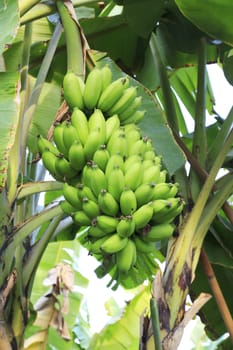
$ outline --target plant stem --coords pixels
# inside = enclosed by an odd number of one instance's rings
[[[29,101],[24,117],[23,124],[23,132],[21,146],[22,144],[22,151],[21,156],[25,163],[25,154],[28,132],[32,119],[33,115],[35,111],[38,100],[44,83],[56,49],[62,32],[62,28],[59,22],[56,27],[50,42],[46,53],[43,59],[37,78],[36,82],[31,95]]]
[[[204,165],[206,158],[206,148],[207,144],[206,137],[206,125],[205,127],[206,121],[206,40],[203,36],[200,40],[198,51],[198,68],[197,91],[196,101],[195,122],[195,127],[193,139],[193,150],[192,152],[201,165]]]
[[[67,71],[72,71],[79,76],[84,80],[85,76],[85,57],[86,55],[84,47],[83,49],[84,38],[82,35],[81,29],[76,18],[74,10],[71,1],[66,1],[67,7],[62,0],[57,0],[56,2],[59,14],[60,15],[65,34],[66,39],[67,55]]]
[[[228,197],[229,193],[232,189],[232,182],[228,183],[224,189],[224,193],[220,194],[212,205],[214,210],[208,210],[208,214],[205,219],[207,221],[203,224],[203,218],[202,214],[213,187],[217,173],[219,170],[224,160],[227,153],[233,142],[233,131],[231,131],[230,135],[221,149],[206,180],[194,206],[189,216],[181,226],[178,238],[174,239],[169,246],[167,257],[167,263],[163,278],[163,282],[167,304],[168,304],[171,312],[170,319],[170,325],[171,329],[175,326],[178,316],[188,292],[191,282],[193,278],[201,247],[204,237],[208,230],[209,225],[215,217],[217,211]]]
[[[229,132],[232,128],[233,120],[233,109],[232,107],[229,113],[222,126],[221,127],[220,131],[218,131],[217,135],[213,143],[212,144],[210,149],[208,153],[207,164],[209,169],[211,167],[213,163],[216,158],[220,148],[221,148],[225,141],[227,136],[228,136]]]
[[[195,117],[195,125],[193,138],[192,151],[193,156],[198,160],[199,164],[205,167],[207,149],[206,130],[206,40],[203,36],[200,40],[198,48],[198,67],[197,76],[198,74],[197,83],[197,87]],[[191,167],[189,176],[190,180],[190,190],[191,188],[192,201],[195,202],[201,189],[202,183],[198,175],[195,170]]]
[[[18,227],[16,227],[13,233],[12,241],[11,242],[9,237],[9,239],[7,249],[6,247],[2,248],[5,250],[6,248],[6,253],[4,254],[7,254],[7,250],[12,249],[14,249],[30,234],[37,228],[44,223],[52,219],[56,216],[62,214],[63,212],[59,204],[55,206],[50,208],[43,211],[27,220]]]
[[[19,189],[17,197],[17,200],[20,200],[26,197],[37,193],[50,191],[61,190],[62,190],[64,184],[56,181],[42,181],[40,182],[36,182],[23,184]]]
[[[158,309],[157,305],[157,301],[153,298],[151,298],[150,301],[150,305],[151,317],[153,333],[155,348],[155,350],[162,350],[162,346],[160,334],[160,323]]]
[[[205,252],[202,248],[200,257],[206,275],[208,279],[209,284],[213,293],[217,304],[221,314],[224,322],[229,333],[232,341],[233,341],[233,320],[230,313],[229,309],[225,301],[224,297],[220,288],[213,269]]]
[[[164,107],[167,119],[170,126],[174,131],[178,132],[178,124],[175,106],[169,81],[165,67],[161,59],[158,47],[155,33],[152,32],[151,38],[150,41],[150,46],[153,56],[156,69],[159,75],[160,84],[164,101]]]
[[[20,24],[23,25],[27,23],[50,15],[56,12],[56,6],[53,4],[44,3],[40,3],[36,5],[31,9],[24,15],[21,18]],[[97,0],[73,0],[73,6],[76,7],[85,6],[89,6],[91,5],[100,2]]]
[[[221,186],[218,190],[216,194],[215,194],[210,198],[208,203],[203,211],[199,221],[193,241],[193,249],[200,249],[206,233],[207,232],[210,225],[214,218],[217,214],[218,210],[222,207],[223,204],[229,197],[233,192],[233,174],[230,175],[225,177],[224,181]],[[196,268],[197,262],[195,258],[194,257],[193,262],[194,269]]]

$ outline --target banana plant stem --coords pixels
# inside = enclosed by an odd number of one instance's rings
[[[226,137],[228,136],[229,132],[232,128],[233,122],[233,109],[232,107],[227,117],[221,127],[221,128],[217,134],[217,135],[208,152],[207,159],[207,167],[210,168],[215,160],[220,149],[225,141]]]
[[[226,303],[224,297],[220,288],[213,269],[211,265],[207,255],[203,248],[201,251],[200,257],[202,264],[203,268],[208,279],[209,284],[213,293],[217,304],[222,316],[223,320],[230,335],[232,341],[233,343],[233,320],[231,316],[230,312]]]
[[[84,37],[82,34],[81,28],[76,18],[74,9],[72,4],[70,1],[66,1],[67,5],[61,0],[57,0],[56,3],[57,7],[65,33],[67,53],[67,71],[72,71],[83,79],[85,78],[85,58],[86,54],[84,46]]]
[[[37,228],[44,223],[52,219],[56,216],[62,214],[63,212],[59,204],[55,206],[50,208],[43,211],[27,220],[18,227],[16,227],[13,233],[12,241],[11,242],[9,237],[8,247],[3,247],[4,250],[14,249],[30,234]]]
[[[62,32],[62,28],[59,22],[56,27],[46,53],[42,62],[40,70],[38,74],[36,82],[31,95],[29,101],[26,112],[25,111],[24,118],[23,123],[24,123],[22,139],[21,143],[21,147],[22,151],[21,152],[22,158],[25,162],[25,152],[28,133],[29,128],[32,120],[33,115],[35,111],[38,100],[44,83],[55,52]]]
[[[160,84],[164,101],[164,107],[168,121],[169,124],[171,128],[177,132],[178,132],[178,124],[175,106],[169,81],[165,67],[161,59],[159,51],[157,44],[156,35],[152,32],[151,38],[150,41],[150,46],[153,56],[155,65],[157,69],[158,75],[159,73]]]
[[[158,310],[157,301],[153,298],[151,298],[150,301],[150,305],[151,317],[153,333],[155,348],[155,350],[162,350],[162,346],[160,332],[160,325],[159,314]]]
[[[209,226],[216,214],[216,210],[220,208],[228,197],[229,193],[232,189],[232,184],[228,182],[224,189],[224,192],[218,195],[216,201],[212,204],[215,210],[208,210],[204,218],[205,223],[202,223],[202,215],[208,199],[214,185],[217,173],[221,166],[226,154],[233,142],[233,131],[232,131],[218,155],[208,177],[205,182],[202,189],[192,210],[188,217],[180,227],[180,233],[178,237],[172,241],[169,247],[167,255],[167,262],[163,278],[163,283],[167,302],[171,311],[170,320],[170,328],[172,329],[177,321],[180,310],[187,295],[191,282],[193,278],[201,247],[204,237],[208,230]],[[198,227],[201,222],[202,226]],[[171,290],[171,285],[173,286]]]
[[[18,201],[28,196],[38,193],[42,192],[53,191],[62,190],[63,186],[63,183],[58,182],[54,181],[42,181],[40,182],[28,183],[24,184],[19,188],[17,198]]]
[[[198,68],[197,91],[196,101],[195,122],[195,127],[193,139],[193,149],[192,154],[198,159],[200,164],[204,165],[206,158],[206,129],[205,125],[206,121],[206,39],[201,37],[198,49]]]
[[[20,25],[23,25],[29,22],[31,22],[37,19],[48,16],[56,12],[56,7],[54,4],[44,3],[39,3],[27,11],[21,18],[20,21]],[[73,7],[88,6],[99,2],[96,0],[73,0]]]

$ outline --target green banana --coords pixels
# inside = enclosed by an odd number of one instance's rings
[[[102,189],[99,194],[98,197],[98,204],[100,209],[104,214],[115,217],[117,214],[119,210],[119,206],[118,203],[112,195],[113,194],[109,193],[106,189]]]
[[[108,178],[110,177],[113,170],[113,169],[118,168],[120,168],[123,172],[124,166],[124,161],[121,155],[117,154],[111,155],[106,166],[105,171],[106,177]]]
[[[83,81],[74,73],[70,71],[69,73],[68,71],[64,77],[63,83],[64,97],[68,105],[72,108],[78,107],[81,111],[84,107],[83,94]]]
[[[57,178],[57,176],[61,178],[63,178],[57,172],[55,165],[57,160],[57,156],[52,152],[49,150],[44,150],[42,154],[42,161],[44,166],[49,172],[53,177]]]
[[[158,199],[165,199],[173,197],[170,194],[172,189],[172,193],[174,192],[176,195],[176,191],[173,190],[173,187],[174,185],[170,183],[166,183],[166,182],[164,183],[160,183],[156,184],[153,190],[153,196],[152,198],[153,200]]]
[[[129,81],[128,77],[123,77],[125,78],[120,78],[114,81],[104,89],[100,97],[97,105],[99,109],[100,109],[104,112],[107,112],[119,99],[122,95],[124,90],[128,87]]]
[[[160,170],[160,175],[158,180],[157,183],[166,182],[167,176],[167,171],[166,170],[162,170],[161,172]]]
[[[118,117],[118,115],[114,114],[116,115],[113,115],[106,120],[106,142],[108,142],[111,136],[115,130],[119,129],[120,125],[120,121]]]
[[[137,154],[143,157],[144,154],[146,150],[146,144],[144,140],[145,139],[139,139],[136,141],[132,140],[132,141],[129,140],[128,148],[128,152],[129,156],[136,154]]]
[[[65,146],[67,150],[69,150],[71,146],[74,142],[78,141],[78,135],[76,129],[70,122],[66,122],[64,127],[63,134],[63,140],[64,146]],[[68,152],[69,151],[65,152],[68,153]]]
[[[153,196],[153,190],[155,186],[155,183],[153,182],[149,182],[151,183],[143,183],[136,188],[135,193],[136,198],[137,202],[137,207],[140,207],[145,204],[151,201]]]
[[[154,161],[156,156],[154,150],[148,150],[144,153],[143,158],[145,160],[150,160]]]
[[[177,217],[182,211],[184,206],[184,202],[182,199],[178,198],[171,198],[166,201],[168,202],[167,204],[163,211],[158,214],[153,216],[153,221],[156,223],[169,223],[173,221],[174,221],[175,217]]]
[[[99,228],[100,227],[94,226],[93,225],[89,227],[88,230],[88,236],[92,238],[99,238],[103,237],[107,235],[108,234]]]
[[[137,257],[137,253],[135,243],[130,239],[129,239],[125,247],[116,254],[116,262],[118,271],[125,274],[130,271],[131,268],[135,265]]]
[[[104,141],[101,134],[98,130],[96,130],[89,133],[88,137],[84,146],[84,153],[87,161],[92,160],[93,156],[95,152],[100,146],[100,145],[104,144]]]
[[[171,184],[170,192],[169,194],[169,198],[174,197],[176,196],[179,190],[179,184],[177,183],[173,183],[175,184]]]
[[[132,215],[133,219],[135,223],[135,230],[141,229],[142,228],[146,226],[150,221],[153,215],[153,208],[151,204],[151,202],[150,202],[146,204],[145,204],[136,210]]]
[[[91,219],[92,219],[98,216],[100,213],[98,204],[94,201],[89,199],[88,197],[84,197],[82,200],[82,208],[85,214]]]
[[[104,90],[111,84],[112,78],[112,73],[110,68],[108,67],[110,66],[105,65],[101,70],[102,89],[103,90]]]
[[[71,215],[77,211],[77,209],[72,206],[68,201],[64,200],[60,202],[61,209],[62,209],[65,214]]]
[[[154,165],[144,170],[143,176],[142,183],[148,183],[153,182],[158,183],[158,182],[160,178],[160,165]]]
[[[57,173],[65,179],[70,179],[77,175],[77,171],[73,168],[71,166],[70,162],[62,155],[55,157],[57,158],[55,164],[55,168]]]
[[[137,200],[134,191],[128,188],[124,188],[120,196],[120,201],[119,199],[120,205],[121,213],[126,216],[131,214],[136,211],[137,207]]]
[[[115,154],[117,154],[121,155],[122,158],[126,158],[128,154],[128,150],[127,143],[124,132],[122,132],[119,136],[112,138],[111,137],[107,145],[107,148],[111,156]]]
[[[68,153],[68,159],[72,167],[73,168],[78,171],[81,171],[85,165],[86,164],[86,160],[84,152],[84,149],[80,141],[75,141],[71,146]]]
[[[125,186],[125,180],[123,172],[119,167],[115,167],[112,171],[107,178],[107,187],[108,193],[109,191],[118,202],[119,202],[121,194]]]
[[[164,224],[159,224],[151,227],[149,230],[147,229],[145,234],[141,234],[143,235],[143,239],[148,242],[154,242],[159,241],[165,239],[167,239],[171,237],[174,231],[175,227],[173,224],[167,223],[162,223]]]
[[[149,168],[152,167],[156,166],[155,165],[155,161],[150,159],[145,159],[147,160],[143,160],[142,163],[143,169],[144,171]]]
[[[125,186],[126,186],[133,190],[137,190],[135,189],[142,183],[143,175],[143,170],[141,162],[137,162],[131,166],[131,168],[126,171],[125,176]]]
[[[137,235],[134,235],[133,238],[133,240],[135,244],[137,251],[143,253],[150,253],[154,251],[155,251],[155,246],[153,242],[147,242],[142,239],[142,238]]]
[[[135,126],[135,128],[127,128],[127,126],[130,126],[135,124],[127,124],[125,127],[125,132],[127,143],[129,147],[134,143],[139,140],[140,140],[141,137],[140,130]]]
[[[137,94],[137,88],[135,87],[130,87],[124,90],[122,95],[119,99],[113,106],[113,107],[108,110],[107,113],[109,115],[119,114],[123,112],[131,105],[132,101],[136,98]]]
[[[158,200],[153,200],[152,203],[153,211],[153,215],[152,219],[155,221],[162,215],[167,213],[170,209],[171,205],[168,199],[156,199]]]
[[[100,145],[99,149],[95,151],[95,152],[93,156],[93,160],[96,165],[103,171],[105,171],[106,167],[107,164],[110,157],[110,155],[107,149],[106,150],[106,145]]]
[[[125,216],[127,217],[122,217],[119,222],[116,229],[117,233],[122,237],[128,237],[132,235],[134,233],[135,229],[135,223],[131,216]]]
[[[75,208],[75,211],[83,209],[82,208],[82,204],[78,196],[78,189],[72,186],[67,183],[64,183],[63,188],[63,192],[64,198],[65,198],[67,202],[69,202],[71,206]]]
[[[80,182],[77,186],[78,192],[78,196],[81,201],[82,201],[84,197],[86,197],[91,200],[96,201],[96,197],[95,196],[91,190],[90,187],[87,186],[81,183]]]
[[[88,186],[90,189],[91,184],[92,170],[93,163],[91,162],[87,162],[83,169],[82,174],[82,178],[81,180],[83,185]]]
[[[89,118],[88,123],[89,133],[91,133],[93,131],[97,131],[100,133],[100,137],[102,141],[101,143],[104,144],[106,141],[106,124],[105,119],[101,110],[96,108]]]
[[[125,119],[121,122],[122,125],[126,125],[128,123],[133,123],[137,124],[141,122],[145,115],[146,111],[144,110],[140,111],[142,110],[139,110],[135,111],[132,115]]]
[[[78,137],[83,146],[84,146],[88,137],[89,132],[88,125],[88,121],[86,116],[84,113],[84,112],[77,108],[75,108],[71,116],[71,123],[75,128],[78,135]]]
[[[107,235],[104,235],[106,236],[103,236],[99,238],[92,242],[89,249],[91,253],[96,254],[102,254],[102,252],[101,248],[104,242],[111,236]]]
[[[108,216],[109,215],[98,215],[94,220],[92,224],[102,230],[103,232],[108,233],[112,233],[116,232],[116,228],[119,220],[117,218]]]
[[[123,168],[125,174],[128,170],[132,169],[131,168],[135,163],[142,162],[142,157],[140,155],[136,154],[129,156],[125,161],[124,163],[124,167]]]
[[[135,114],[135,113],[141,105],[142,98],[143,97],[139,96],[134,99],[134,100],[126,110],[119,115],[119,120],[120,118],[121,123],[127,120],[128,121],[131,116]]]
[[[105,173],[96,165],[94,164],[92,167],[92,171],[90,183],[90,187],[92,191],[98,199],[99,192],[100,193],[102,189],[107,189],[107,181]]]
[[[55,124],[55,126],[53,132],[53,139],[56,146],[60,153],[66,156],[67,156],[68,150],[65,146],[64,143],[63,135],[64,133],[64,127],[65,123],[64,122],[61,124],[59,123]]]
[[[101,71],[97,68],[93,68],[88,75],[86,80],[85,85],[83,96],[84,104],[87,109],[91,110],[95,108],[102,92],[102,75]]]
[[[87,226],[91,225],[91,220],[84,211],[80,210],[76,212],[72,215],[72,216],[74,223],[81,227],[82,226]]]
[[[123,238],[121,237],[116,233],[115,233],[105,240],[101,246],[101,251],[108,254],[113,254],[117,252],[118,252],[125,247],[128,241],[128,238],[126,237]]]
[[[41,154],[46,150],[48,150],[56,155],[58,155],[60,153],[56,147],[47,139],[40,135],[38,135],[37,138],[37,143],[39,151],[40,155]]]

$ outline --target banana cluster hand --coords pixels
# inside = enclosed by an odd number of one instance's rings
[[[142,97],[137,95],[137,88],[133,86],[129,86],[130,82],[128,76],[125,76],[116,80],[112,80],[112,72],[108,66],[104,66],[102,69],[95,68],[89,73],[85,82],[84,83],[80,77],[69,71],[65,76],[63,81],[64,95],[65,99],[71,110],[77,108],[89,115],[91,113],[96,109],[100,109],[104,114],[106,119],[111,117],[117,115],[122,126],[131,123],[137,123],[141,121],[144,116],[145,111],[140,110]]]
[[[44,165],[55,179],[64,182],[63,193],[64,199],[61,203],[62,210],[70,216],[78,227],[87,226],[86,245],[91,254],[95,254],[104,261],[112,259],[119,273],[124,275],[130,272],[138,263],[137,257],[144,254],[148,254],[156,249],[155,242],[171,237],[175,228],[173,221],[183,211],[184,201],[177,195],[179,188],[178,184],[168,183],[166,170],[162,168],[161,157],[155,153],[151,140],[147,137],[143,137],[136,123],[135,115],[145,115],[138,109],[141,103],[141,96],[137,97],[137,88],[129,86],[129,81],[127,77],[112,81],[111,70],[107,67],[100,69],[96,68],[90,72],[85,84],[80,83],[80,79],[70,73],[64,78],[64,95],[72,111],[69,119],[55,125],[52,143],[40,136],[38,138],[38,146]],[[71,89],[69,79],[73,82],[77,80],[73,87],[79,86],[79,99],[76,92]]]

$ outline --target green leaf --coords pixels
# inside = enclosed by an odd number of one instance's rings
[[[134,297],[126,307],[122,316],[120,320],[112,324],[107,325],[101,332],[100,334],[96,334],[93,338],[89,347],[88,350],[108,350],[112,348],[119,350],[133,350],[139,348],[140,328],[140,318],[141,316],[149,306],[150,292],[150,287],[146,287],[138,294]]]
[[[0,124],[1,122],[0,135],[1,140],[0,147],[0,193],[5,186],[7,176],[8,166],[8,162],[10,151],[14,143],[19,117],[19,90],[18,92],[19,84],[19,73],[15,72],[9,73],[0,73],[0,92],[1,90],[0,99]]]
[[[200,0],[175,0],[181,12],[193,23],[199,28],[215,39],[220,40],[228,44],[233,45],[233,37],[232,18],[233,4],[231,0],[208,0],[204,1]]]
[[[6,46],[7,45],[11,44],[11,43],[16,35],[17,31],[19,27],[19,16],[18,1],[5,0],[1,0],[0,3],[0,20],[1,26],[0,47],[0,54],[2,53]]]
[[[124,3],[124,9],[123,14],[124,14],[129,25],[133,30],[136,33],[140,36],[147,38],[153,30],[157,22],[161,16],[164,11],[164,0],[146,0],[142,1],[138,0],[125,0]]]
[[[117,16],[86,19],[79,20],[89,44],[92,49],[107,52],[110,57],[126,70],[128,69],[132,71],[143,62],[146,47],[149,41],[139,37],[128,25],[124,16],[122,15],[117,15]]]

